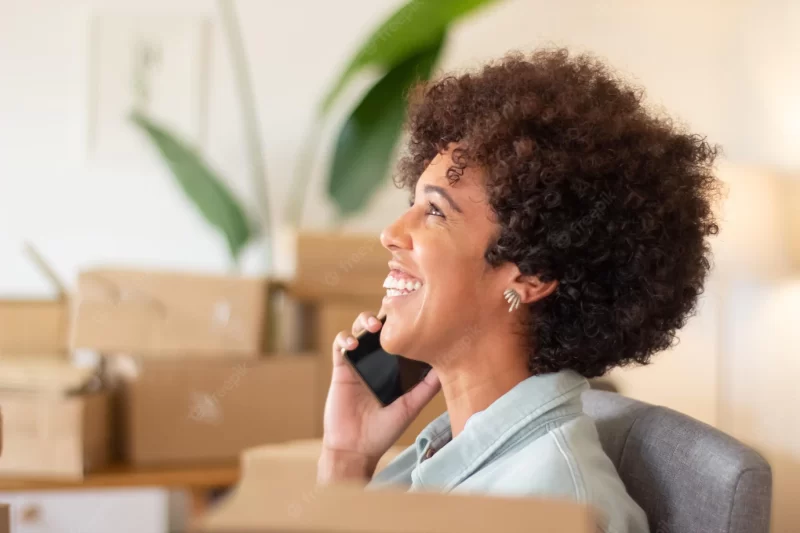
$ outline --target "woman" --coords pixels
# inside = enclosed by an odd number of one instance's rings
[[[580,393],[588,388],[587,380],[620,365],[647,363],[653,353],[666,349],[694,309],[709,267],[708,237],[717,231],[710,205],[718,187],[711,170],[717,149],[644,108],[641,91],[622,82],[598,60],[556,49],[525,56],[513,54],[474,73],[448,77],[420,86],[412,93],[407,126],[410,136],[397,181],[411,192],[410,208],[381,234],[382,244],[393,254],[386,286],[397,287],[397,280],[411,281],[402,292],[389,288],[381,306],[387,317],[380,338],[386,350],[429,363],[433,368],[423,383],[383,409],[342,360],[341,351],[358,345],[351,332],[340,332],[333,345],[334,372],[325,410],[324,437],[318,472],[320,481],[361,480],[375,486],[400,483],[411,489],[563,497],[590,504],[599,509],[599,528],[607,533],[647,532],[646,515],[630,497],[603,449],[592,421],[581,412]],[[415,443],[373,478],[378,460],[441,387],[448,411],[422,431]],[[382,329],[375,317],[365,312],[356,319],[352,331]]]

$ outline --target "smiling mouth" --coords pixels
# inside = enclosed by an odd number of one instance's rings
[[[414,293],[423,285],[421,281],[411,277],[407,274],[400,271],[394,270],[389,273],[382,286],[387,289],[387,296],[395,297],[398,296],[405,296]]]

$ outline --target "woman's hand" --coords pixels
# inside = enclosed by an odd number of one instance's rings
[[[388,406],[383,407],[344,358],[342,349],[352,350],[359,344],[354,335],[363,330],[378,332],[383,325],[376,317],[368,313],[361,313],[354,322],[351,332],[341,331],[333,342],[333,372],[324,412],[324,431],[322,451],[318,467],[318,481],[323,482],[360,479],[370,480],[379,460],[418,415],[422,409],[436,394],[440,387],[435,371],[431,370],[422,382]]]

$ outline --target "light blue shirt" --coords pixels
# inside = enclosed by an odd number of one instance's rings
[[[534,376],[524,380],[485,409],[469,418],[463,431],[453,440],[447,412],[429,424],[419,435],[414,444],[404,451],[372,479],[369,488],[400,484],[412,491],[420,490],[487,494],[509,496],[534,496],[563,498],[593,506],[597,512],[599,529],[605,533],[649,533],[646,515],[628,494],[612,463],[603,450],[593,420],[582,412],[581,393],[590,387],[586,379],[572,371]]]

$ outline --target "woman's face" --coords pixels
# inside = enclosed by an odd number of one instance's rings
[[[392,254],[389,274],[384,285],[388,290],[382,304],[387,317],[381,336],[382,346],[390,352],[433,363],[437,363],[437,355],[445,353],[456,343],[470,343],[478,334],[478,328],[484,327],[492,313],[503,312],[508,308],[502,294],[510,279],[507,267],[493,268],[483,259],[487,246],[496,238],[499,228],[488,202],[481,173],[475,167],[468,167],[458,181],[451,186],[446,176],[448,168],[452,165],[451,150],[437,156],[424,171],[417,183],[412,206],[381,234],[381,242]]]

